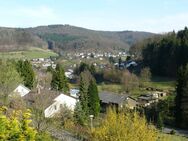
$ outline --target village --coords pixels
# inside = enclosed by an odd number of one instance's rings
[[[33,104],[36,97],[40,95],[44,95],[43,92],[47,93],[49,94],[44,97],[48,98],[51,93],[55,93],[57,94],[53,95],[53,100],[50,96],[50,101],[48,102],[52,104],[51,105],[47,104],[48,106],[49,107],[45,107],[44,111],[43,111],[46,118],[50,118],[54,116],[62,110],[61,108],[62,108],[66,105],[70,110],[74,111],[75,106],[76,104],[79,100],[79,92],[80,92],[79,88],[71,88],[69,92],[67,93],[56,92],[52,90],[50,89],[52,88],[45,89],[41,86],[37,86],[37,90],[35,92],[31,90],[22,84],[20,84],[13,92],[13,94],[15,94],[23,98],[28,103]],[[140,107],[147,107],[167,97],[167,93],[162,90],[154,89],[153,88],[151,93],[151,90],[149,93],[143,94],[136,98],[131,97],[131,94],[127,93],[120,94],[118,93],[114,93],[109,91],[105,91],[99,92],[100,103],[101,107],[101,112],[105,112],[108,107],[112,107],[121,108],[126,107],[133,110]],[[69,71],[72,74],[64,74],[70,79],[74,78],[73,77],[73,72]]]

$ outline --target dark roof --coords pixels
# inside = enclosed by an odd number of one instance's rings
[[[125,94],[123,95],[118,94],[110,92],[101,92],[100,94],[99,92],[99,97],[103,104],[104,103],[111,103],[120,104],[125,101],[128,97],[129,96]]]

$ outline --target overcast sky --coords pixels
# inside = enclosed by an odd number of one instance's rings
[[[188,0],[0,0],[0,26],[13,27],[33,27],[41,25],[58,24],[68,24],[82,27],[97,30],[107,30],[114,31],[125,30],[148,31],[158,33],[168,32],[169,31],[182,29],[186,26],[188,26]]]

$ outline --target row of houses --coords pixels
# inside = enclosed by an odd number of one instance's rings
[[[33,66],[38,67],[43,67],[45,70],[48,66],[49,68],[51,66],[54,70],[56,67],[56,65],[54,61],[53,61],[49,58],[39,58],[37,59],[32,59],[31,62],[33,65]]]
[[[87,53],[81,52],[79,53],[74,53],[76,54],[68,53],[67,55],[68,57],[75,58],[87,58],[87,59],[92,58],[96,58],[111,57],[115,57],[113,58],[127,56],[127,52],[121,52],[115,53],[107,52],[101,53],[91,52],[93,53],[89,52]]]
[[[118,94],[104,91],[99,93],[100,102],[101,108],[101,112],[105,112],[108,107],[112,106],[117,108],[121,108],[126,107],[130,109],[134,109],[141,106],[141,107],[145,107],[149,106],[153,103],[158,102],[159,99],[165,97],[167,93],[163,92],[153,92],[152,94],[148,94],[142,95],[136,99],[133,98],[127,94]],[[79,89],[75,89],[77,88],[73,89],[70,89],[70,90],[69,94],[62,94],[64,93],[59,94],[54,98],[52,100],[50,104],[44,109],[44,113],[45,117],[49,118],[52,117],[61,111],[61,109],[65,106],[71,110],[73,111],[76,105],[76,104],[79,100]],[[16,93],[23,97],[29,94],[31,90],[30,90],[26,87],[25,86],[20,84],[14,91]]]

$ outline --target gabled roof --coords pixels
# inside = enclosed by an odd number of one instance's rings
[[[16,88],[13,92],[17,93],[22,97],[28,94],[31,90],[25,86],[21,84],[19,84],[17,88],[16,86]]]
[[[128,95],[127,94],[121,95],[115,93],[109,92],[104,91],[104,92],[99,93],[99,97],[102,102],[105,103],[111,103],[120,104],[124,102],[128,97]]]

